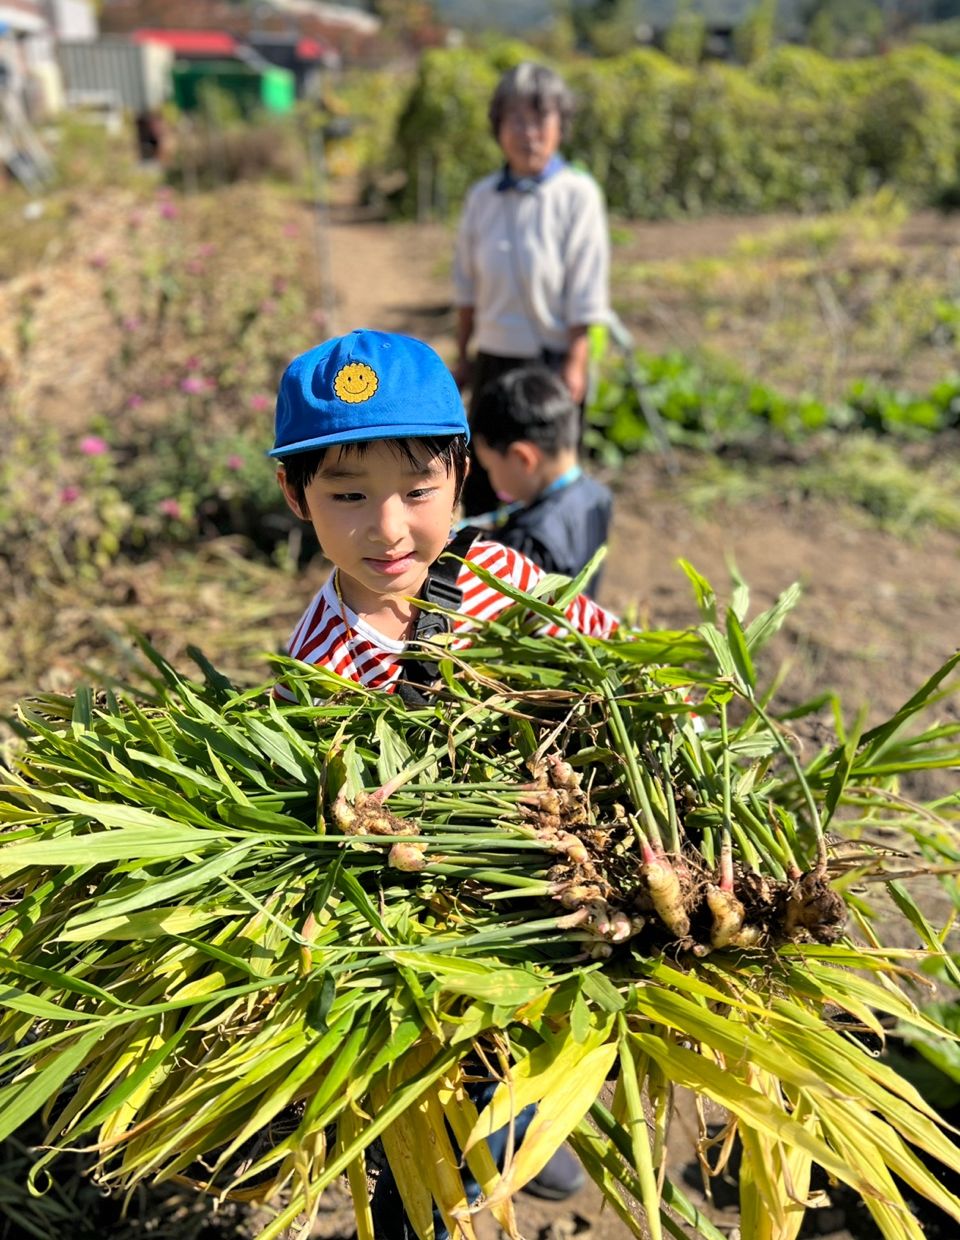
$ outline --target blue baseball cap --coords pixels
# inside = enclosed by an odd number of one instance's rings
[[[383,439],[470,435],[461,394],[447,366],[432,348],[418,339],[398,334],[359,329],[343,336],[332,338],[293,359],[281,377],[276,404],[274,448],[267,454],[273,457],[292,455],[323,447]]]

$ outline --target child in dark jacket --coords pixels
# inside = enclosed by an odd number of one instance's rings
[[[482,390],[470,418],[476,455],[504,505],[494,513],[469,518],[472,525],[489,529],[495,540],[520,551],[546,571],[575,577],[607,539],[613,499],[608,488],[583,472],[577,455],[581,412],[559,377],[542,364],[532,364],[508,372]],[[599,573],[587,584],[586,594],[596,594]]]

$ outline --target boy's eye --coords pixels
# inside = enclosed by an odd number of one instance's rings
[[[332,496],[333,501],[339,503],[355,503],[360,501],[365,497],[360,493],[334,493]]]
[[[413,499],[419,499],[426,498],[433,494],[436,488],[431,486],[426,486],[421,488],[417,488],[409,492],[409,497]]]

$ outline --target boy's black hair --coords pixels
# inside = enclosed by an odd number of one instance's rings
[[[483,388],[471,414],[472,433],[483,440],[492,450],[503,453],[514,441],[531,442],[551,457],[579,445],[580,410],[560,376],[542,364],[530,364],[507,372]]]
[[[399,458],[414,467],[422,466],[426,460],[438,458],[448,474],[454,473],[456,484],[455,500],[459,501],[466,475],[468,457],[466,437],[462,435],[450,436],[406,438],[354,442],[315,449],[281,458],[287,481],[295,496],[302,512],[306,512],[306,490],[320,469],[327,453],[334,450],[352,452],[362,457],[372,442],[383,442],[393,446]]]

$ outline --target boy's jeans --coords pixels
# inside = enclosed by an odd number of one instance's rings
[[[416,1240],[416,1236],[405,1215],[397,1186],[389,1166],[385,1166],[378,1179],[371,1202],[376,1240]],[[491,1134],[487,1141],[488,1147],[498,1167],[501,1168],[507,1145],[508,1125]],[[497,1082],[482,1082],[469,1087],[469,1092],[479,1111],[490,1101],[496,1088]],[[515,1117],[513,1128],[515,1145],[520,1144],[536,1111],[535,1105],[530,1104]],[[481,1189],[466,1166],[462,1172],[466,1200],[472,1204],[479,1198]],[[436,1240],[449,1240],[449,1235],[438,1210],[434,1208],[434,1221]]]

